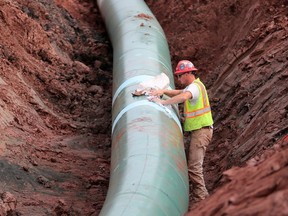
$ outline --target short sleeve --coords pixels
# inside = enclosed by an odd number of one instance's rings
[[[200,91],[197,85],[192,83],[193,84],[191,84],[184,89],[183,92],[185,92],[189,91],[192,95],[192,99],[190,99],[191,104],[194,104],[192,105],[196,104],[197,101],[199,97],[200,93]]]

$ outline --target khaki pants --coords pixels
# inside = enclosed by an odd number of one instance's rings
[[[206,149],[208,145],[211,141],[213,133],[213,129],[211,128],[201,128],[201,129],[193,131],[191,131],[191,139],[189,148],[188,163],[188,169],[189,179],[192,185],[192,189],[191,194],[194,200],[197,201],[205,199],[209,194],[205,186],[205,183],[203,173],[203,163],[206,150]]]

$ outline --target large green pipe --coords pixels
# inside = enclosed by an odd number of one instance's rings
[[[188,210],[188,182],[186,160],[184,151],[182,130],[177,113],[177,108],[164,108],[152,102],[149,102],[145,96],[137,97],[132,97],[131,93],[136,89],[139,83],[158,75],[163,72],[170,78],[170,87],[174,88],[173,76],[168,45],[164,32],[154,16],[143,0],[96,0],[106,25],[113,48],[113,79],[112,148],[110,181],[108,193],[103,207],[100,216],[173,216],[182,215]]]

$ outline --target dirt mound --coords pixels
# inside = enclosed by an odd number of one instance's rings
[[[3,0],[0,4],[0,112],[0,165],[1,169],[0,182],[0,215],[51,215],[98,215],[104,201],[108,187],[110,154],[112,72],[112,49],[95,1],[89,0],[50,1],[36,0]],[[173,66],[181,59],[190,59],[200,70],[202,79],[208,87],[215,123],[214,137],[206,155],[205,168],[205,176],[211,196],[196,206],[191,205],[193,215],[241,215],[264,214],[283,215],[287,214],[287,155],[288,95],[287,97],[288,59],[288,4],[287,0],[242,1],[230,0],[216,2],[205,0],[160,1],[145,0],[165,30],[170,48]]]
[[[17,200],[17,211],[26,216],[31,212],[35,215],[46,215],[53,214],[58,215],[62,212],[88,215],[94,212],[99,212],[105,199],[108,185],[109,174],[111,112],[111,49],[99,16],[92,2],[85,1],[68,4],[71,13],[65,9],[66,4],[60,2],[45,1],[1,1],[0,6],[0,44],[0,86],[1,90],[0,101],[1,115],[0,119],[1,139],[0,149],[1,155],[1,192],[9,191]]]

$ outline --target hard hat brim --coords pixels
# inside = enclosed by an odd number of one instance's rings
[[[179,71],[175,71],[174,75],[175,73],[175,75],[189,72],[195,71],[199,70],[195,67],[190,68],[185,70]]]

